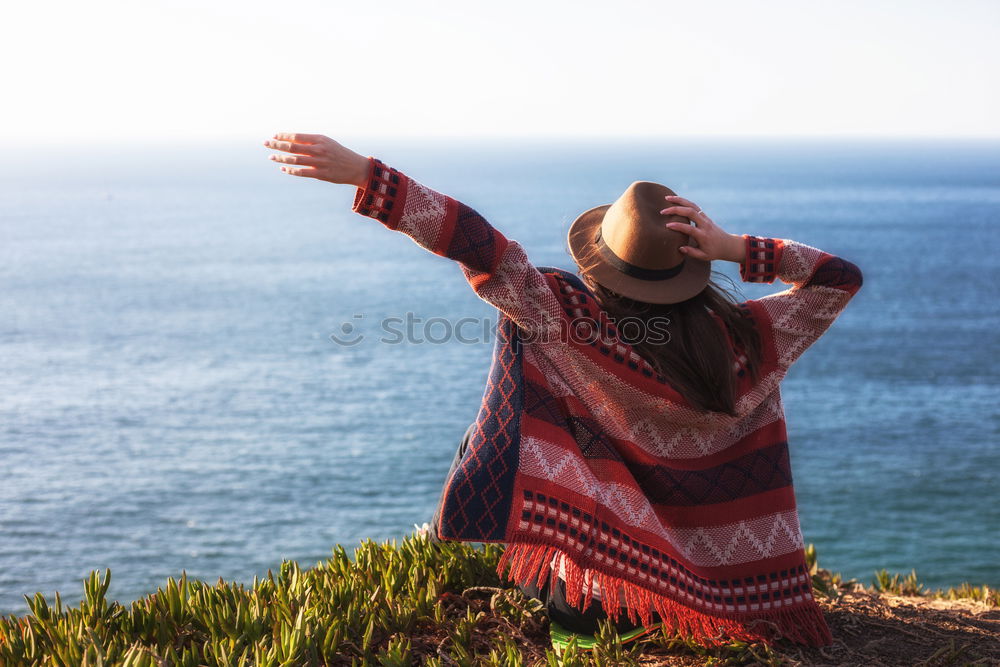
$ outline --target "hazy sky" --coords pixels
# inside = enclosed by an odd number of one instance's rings
[[[6,143],[48,143],[66,140],[171,141],[182,139],[255,137],[282,130],[326,133],[337,137],[469,135],[505,136],[740,135],[1000,136],[1000,3],[995,0],[812,2],[808,0],[647,2],[611,1],[351,1],[260,2],[253,0],[12,0],[2,9],[0,134]]]

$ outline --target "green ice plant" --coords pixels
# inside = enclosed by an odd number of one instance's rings
[[[503,548],[497,545],[437,544],[417,535],[381,544],[366,540],[350,555],[339,545],[328,559],[304,570],[294,561],[282,561],[278,570],[247,585],[219,580],[213,584],[182,576],[169,579],[154,592],[127,605],[107,599],[112,573],[92,571],[84,581],[84,597],[77,606],[65,605],[57,592],[51,604],[40,592],[26,598],[29,614],[0,617],[0,665],[123,665],[130,667],[224,665],[436,665],[516,665],[520,664],[589,665],[636,664],[644,651],[701,657],[706,664],[780,664],[780,660],[768,647],[739,641],[708,650],[687,638],[661,630],[625,646],[609,623],[604,625],[593,652],[571,646],[557,656],[549,644],[544,606],[501,581],[495,571]],[[913,574],[903,577],[877,573],[876,590],[954,598],[965,597],[998,605],[997,590],[967,585],[945,591],[927,592]],[[835,597],[844,585],[839,577],[817,567],[814,548],[807,551],[817,596]]]

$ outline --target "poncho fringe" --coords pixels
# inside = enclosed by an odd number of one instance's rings
[[[566,557],[563,561],[566,571],[566,600],[572,606],[585,611],[592,603],[594,581],[601,587],[603,607],[611,620],[617,620],[624,609],[630,620],[648,627],[654,623],[653,613],[658,614],[663,628],[668,632],[694,638],[705,647],[720,646],[733,640],[756,641],[771,644],[783,638],[805,645],[824,646],[832,643],[832,636],[821,610],[816,605],[727,616],[717,616],[705,614],[641,587],[625,579],[582,567]],[[497,570],[499,575],[518,585],[533,585],[540,588],[546,584],[555,585],[556,569],[552,567],[553,558],[563,555],[562,550],[542,542],[532,543],[522,542],[508,545],[501,557]]]

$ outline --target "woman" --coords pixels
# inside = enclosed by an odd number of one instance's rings
[[[321,135],[279,134],[265,142],[286,174],[357,186],[353,210],[406,234],[429,251],[458,261],[474,291],[500,311],[492,367],[480,411],[456,455],[432,527],[437,539],[506,543],[499,571],[547,603],[553,618],[576,632],[590,632],[597,618],[610,617],[621,630],[660,622],[710,645],[730,638],[771,642],[781,636],[811,646],[831,643],[829,628],[812,595],[792,485],[779,383],[793,362],[824,333],[862,284],[861,273],[852,263],[794,241],[727,233],[691,202],[656,183],[634,182],[616,202],[585,211],[571,226],[568,243],[580,274],[530,264],[520,244],[504,237],[471,208],[425,186],[372,157],[364,157]],[[743,281],[791,283],[790,290],[737,304],[709,280],[712,260],[738,262]]]

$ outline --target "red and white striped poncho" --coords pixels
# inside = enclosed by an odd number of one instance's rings
[[[353,210],[405,234],[431,252],[457,261],[475,292],[501,313],[490,374],[472,439],[462,461],[446,483],[438,535],[445,540],[507,543],[499,571],[519,584],[561,575],[566,581],[568,603],[584,610],[596,594],[614,618],[621,607],[647,625],[656,611],[667,626],[712,645],[728,637],[769,642],[781,637],[813,646],[831,643],[830,631],[812,593],[793,491],[780,382],[793,362],[825,332],[861,285],[861,272],[851,263],[795,241],[745,236],[749,251],[740,271],[744,281],[771,282],[776,278],[793,286],[785,291],[739,305],[758,328],[765,350],[756,383],[740,364],[746,360],[734,347],[734,371],[738,376],[737,417],[695,409],[622,340],[581,281],[569,272],[532,266],[519,242],[507,239],[470,207],[421,184],[371,157],[368,184],[356,192]]]

